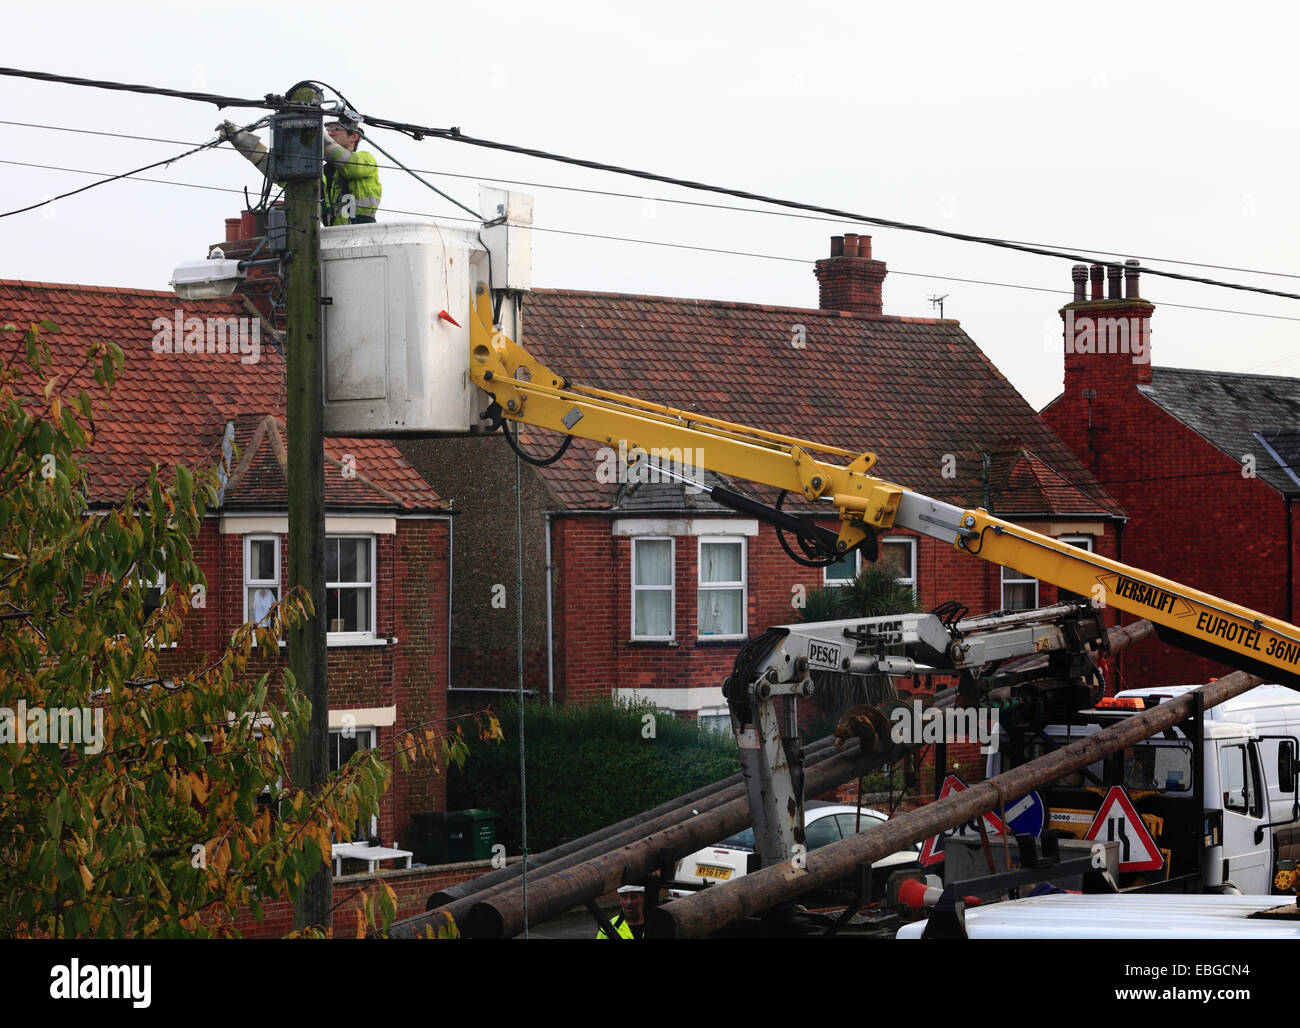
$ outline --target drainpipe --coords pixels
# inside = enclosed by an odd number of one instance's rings
[[[551,530],[552,532],[551,511],[544,511],[545,533],[545,575],[546,597],[546,634],[547,656],[547,695],[548,703],[554,704],[553,629],[553,596],[552,592],[553,572]]]
[[[1286,504],[1286,620],[1291,623],[1295,621],[1294,602],[1295,585],[1294,580],[1294,539],[1293,530],[1294,512],[1293,508],[1295,497],[1292,493],[1285,496]]]
[[[1115,680],[1112,686],[1112,694],[1123,690],[1125,664],[1124,655],[1120,653],[1115,660]],[[1116,520],[1116,560],[1121,563],[1125,562],[1123,547],[1123,532],[1127,522],[1127,518]],[[1125,619],[1122,611],[1116,623],[1122,625]]]
[[[447,518],[448,530],[448,544],[447,579],[448,583],[446,662],[447,669],[446,680],[446,687],[449,694],[452,689],[453,676],[452,671],[452,641],[453,605],[454,595],[453,586],[454,566],[454,497],[449,502],[449,507],[452,511],[453,515]]]

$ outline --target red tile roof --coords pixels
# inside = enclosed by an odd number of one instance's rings
[[[993,513],[1012,511],[1024,513],[1042,512],[1055,514],[1086,513],[1095,510],[1095,505],[1085,491],[1074,485],[1026,448],[990,453],[989,473],[989,505]]]
[[[436,495],[389,443],[379,439],[325,439],[325,498],[327,507],[342,508],[374,507],[387,509],[420,506],[431,509],[441,505]],[[223,491],[223,509],[259,509],[284,507],[287,487],[285,425],[282,415],[244,415],[234,420],[234,439],[239,455]]]
[[[982,506],[984,490],[983,453],[1012,448],[1027,450],[1037,486],[1007,489],[998,499],[998,513],[1121,514],[1121,509],[955,321],[848,314],[842,312],[713,301],[560,290],[536,290],[526,295],[520,341],[533,355],[573,381],[834,446],[878,454],[877,475],[948,502]],[[596,444],[575,443],[563,460],[540,471],[567,509],[610,508],[617,488],[596,480]],[[553,441],[525,431],[527,444],[542,454]],[[956,478],[945,477],[945,455],[956,458]]]
[[[46,336],[63,389],[86,390],[96,405],[93,441],[87,458],[90,498],[96,504],[118,503],[128,489],[145,483],[150,465],[206,467],[218,464],[226,421],[235,422],[238,445],[252,439],[254,426],[270,415],[282,437],[285,390],[285,359],[279,339],[263,321],[258,325],[260,337],[255,363],[250,342],[242,352],[212,353],[157,352],[153,344],[163,324],[174,325],[177,309],[184,318],[256,317],[256,311],[240,297],[203,301],[180,301],[172,292],[0,280],[0,323],[12,323],[20,330],[47,318],[59,328]],[[420,511],[442,508],[440,499],[391,444],[384,440],[326,439],[326,505]],[[227,488],[227,506],[287,507],[282,460],[276,461],[264,434],[238,481]],[[123,349],[124,364],[110,397],[104,397],[83,357],[89,345],[98,341],[112,341]],[[346,453],[355,456],[356,478],[343,478],[340,462]]]

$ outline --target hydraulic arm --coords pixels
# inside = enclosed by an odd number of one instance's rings
[[[493,414],[504,421],[523,423],[616,446],[623,442],[630,457],[657,449],[692,448],[700,465],[716,473],[762,483],[832,506],[841,520],[833,545],[808,531],[805,550],[840,557],[863,545],[871,555],[877,534],[906,528],[1092,599],[1096,607],[1110,606],[1152,621],[1163,640],[1300,689],[1300,627],[1001,520],[980,509],[967,509],[913,492],[869,474],[877,457],[764,431],[572,383],[529,355],[524,348],[493,328],[489,290],[479,284],[470,325],[470,369],[473,382],[493,397]],[[783,513],[746,501],[769,516],[780,525]],[[844,464],[831,463],[827,458],[846,459]]]

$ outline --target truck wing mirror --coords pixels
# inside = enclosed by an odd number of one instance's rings
[[[1296,744],[1294,740],[1286,739],[1280,742],[1278,753],[1278,779],[1280,792],[1293,794],[1296,790],[1296,776],[1297,772],[1296,753]]]

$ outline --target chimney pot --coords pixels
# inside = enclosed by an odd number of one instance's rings
[[[1124,273],[1125,285],[1125,298],[1131,299],[1139,298],[1139,276],[1140,262],[1135,259],[1128,259],[1125,263]]]
[[[256,214],[252,211],[243,211],[241,217],[241,230],[240,239],[247,239],[253,238],[257,235],[256,226]]]
[[[241,239],[241,232],[242,218],[225,218],[225,238],[226,242],[232,242]]]
[[[1074,288],[1074,293],[1073,298],[1074,302],[1083,302],[1086,298],[1085,294],[1088,275],[1088,269],[1086,265],[1080,264],[1073,265],[1071,274]]]
[[[1092,265],[1090,270],[1091,286],[1091,292],[1090,299],[1093,301],[1099,301],[1103,299],[1103,288],[1104,268],[1100,265]]]
[[[815,275],[819,284],[819,309],[878,316],[883,313],[882,285],[887,273],[885,262],[871,259],[871,236],[848,233],[841,237],[832,237],[831,256],[815,262]]]
[[[1121,269],[1117,266],[1111,265],[1107,266],[1108,292],[1108,299],[1115,300],[1121,299],[1120,279],[1121,275]]]

